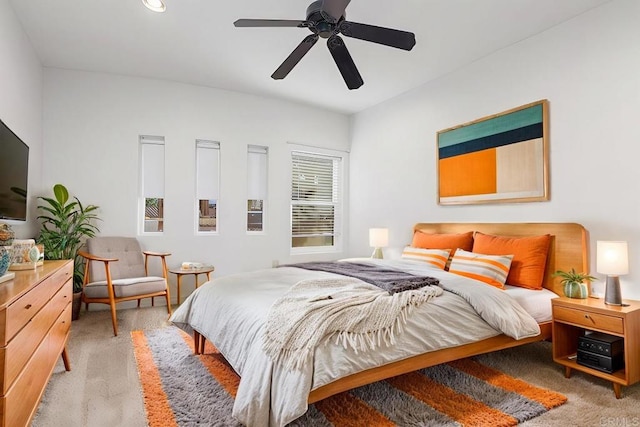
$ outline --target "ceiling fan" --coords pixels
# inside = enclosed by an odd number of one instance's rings
[[[327,39],[327,46],[346,84],[349,89],[356,89],[362,86],[364,82],[344,42],[339,34],[349,37],[410,51],[416,43],[414,33],[348,21],[345,18],[345,10],[351,0],[316,0],[308,6],[305,20],[247,19],[240,19],[234,22],[235,27],[290,27],[307,28],[313,33],[305,38],[273,73],[271,77],[277,80],[284,79],[289,73],[316,43],[320,37]]]

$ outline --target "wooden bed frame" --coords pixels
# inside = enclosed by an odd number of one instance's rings
[[[414,226],[414,230],[426,233],[462,233],[470,231],[477,231],[487,234],[515,237],[534,236],[548,234],[552,236],[543,286],[557,294],[562,295],[560,279],[552,277],[556,270],[568,270],[573,269],[588,272],[588,239],[587,232],[580,224],[572,223],[419,223]],[[502,334],[491,338],[468,344],[426,353],[350,375],[342,378],[311,391],[308,400],[310,404],[347,390],[410,372],[463,358],[544,340],[551,339],[551,321],[540,324],[541,333],[534,337],[517,340]],[[203,353],[205,340],[198,332],[194,332],[194,346],[196,353]]]

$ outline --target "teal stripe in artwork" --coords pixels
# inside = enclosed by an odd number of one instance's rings
[[[541,103],[533,106],[491,119],[486,120],[466,126],[441,133],[438,136],[438,147],[441,148],[505,132],[520,128],[534,124],[542,123],[543,119],[543,105]]]

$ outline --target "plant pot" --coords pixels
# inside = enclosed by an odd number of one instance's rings
[[[72,320],[78,320],[80,314],[80,310],[82,305],[82,301],[81,296],[82,296],[82,292],[75,292],[74,294],[73,292],[72,309]]]
[[[581,299],[587,298],[588,294],[586,285],[583,283],[571,282],[564,284],[564,295],[570,298]]]

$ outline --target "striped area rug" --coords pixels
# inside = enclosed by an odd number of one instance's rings
[[[458,361],[425,369],[368,385],[326,399],[310,406],[306,414],[290,425],[301,426],[512,426],[537,416],[565,402],[566,397],[558,393],[534,386],[470,359]],[[132,337],[149,426],[157,427],[204,425],[209,426],[235,426],[239,425],[231,416],[234,399],[239,382],[239,377],[215,348],[208,341],[204,355],[194,355],[192,338],[174,326],[148,331],[132,331]]]

